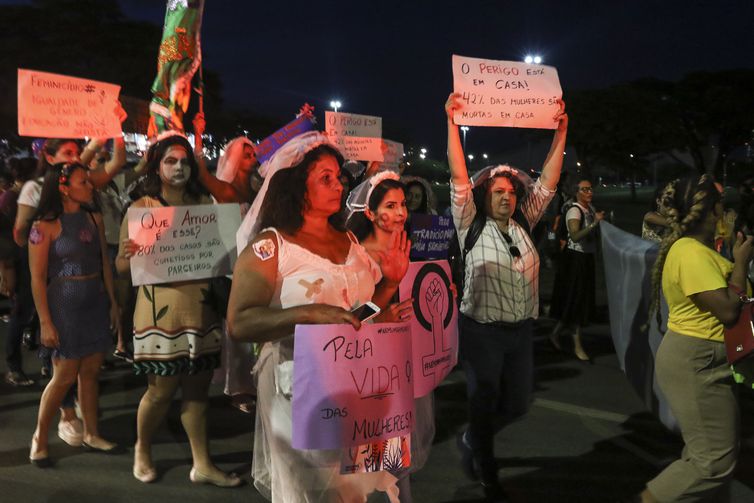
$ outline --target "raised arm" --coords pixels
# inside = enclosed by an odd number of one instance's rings
[[[278,260],[278,243],[274,232],[266,232],[259,235],[240,255],[235,265],[227,315],[228,329],[230,337],[239,341],[250,341],[261,343],[272,341],[291,335],[297,324],[328,324],[349,323],[358,329],[360,324],[357,318],[350,312],[338,307],[320,304],[313,304],[284,309],[269,307],[274,291],[277,278]]]
[[[193,122],[195,138],[194,154],[199,168],[199,177],[200,181],[215,199],[221,203],[244,202],[232,184],[221,180],[209,172],[203,153],[203,143],[202,136],[205,130],[206,124],[203,113],[197,113],[194,117]]]
[[[461,97],[460,93],[451,93],[448,98],[445,105],[445,109],[447,117],[448,133],[448,158],[452,183],[456,185],[466,185],[470,183],[458,127],[453,121],[453,115],[456,110],[460,110],[462,107]]]
[[[126,163],[126,155],[125,142],[121,134],[113,138],[113,152],[111,158],[105,165],[93,170],[89,171],[89,178],[95,188],[101,188],[105,186],[116,176]],[[104,145],[106,141],[93,139],[85,148],[81,156],[81,161],[83,165],[88,166],[94,156]],[[115,110],[121,124],[126,120],[127,114],[120,103],[119,101]]]
[[[568,117],[565,111],[565,104],[562,99],[557,101],[560,107],[557,113],[554,115],[553,120],[558,122],[558,126],[555,132],[551,146],[543,166],[542,173],[539,180],[544,187],[550,190],[556,190],[562,168],[565,149],[568,124]]]

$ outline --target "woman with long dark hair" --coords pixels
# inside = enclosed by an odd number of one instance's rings
[[[239,234],[255,236],[247,246],[241,241],[239,248],[243,250],[236,264],[228,311],[228,325],[231,338],[261,343],[261,351],[255,370],[258,387],[257,417],[252,474],[256,488],[275,503],[302,503],[314,501],[365,501],[368,494],[379,489],[395,495],[395,477],[387,472],[344,474],[340,471],[344,450],[297,450],[292,447],[292,391],[294,328],[296,324],[320,324],[343,323],[359,328],[361,324],[351,310],[370,300],[383,308],[389,303],[407,269],[410,244],[403,233],[394,233],[391,247],[382,254],[382,271],[352,234],[345,232],[338,216],[341,211],[343,187],[340,182],[341,155],[324,134],[313,132],[299,135],[280,148],[270,160],[270,170]]]
[[[373,175],[353,190],[349,195],[347,203],[348,217],[346,225],[356,236],[373,259],[382,267],[382,254],[388,250],[393,233],[402,231],[406,223],[408,215],[406,190],[397,173],[387,170]],[[411,466],[401,474],[398,483],[400,503],[410,503],[412,498],[409,474],[419,471],[426,463],[435,434],[433,393],[428,394],[415,400],[415,426],[411,436]],[[392,304],[374,320],[378,322],[409,322],[413,315],[413,299],[409,298],[401,302],[395,297]],[[389,441],[398,442],[402,438],[396,437]]]
[[[79,401],[83,417],[83,446],[93,450],[112,453],[118,450],[117,446],[99,436],[97,425],[98,377],[105,353],[111,343],[111,325],[119,330],[119,309],[115,299],[112,274],[108,264],[102,216],[87,209],[93,198],[93,187],[89,181],[87,169],[79,163],[60,163],[48,170],[43,182],[39,205],[29,236],[29,256],[32,291],[40,322],[42,345],[52,352],[53,375],[42,395],[37,425],[32,441],[30,461],[40,467],[51,466],[47,451],[49,425],[69,388],[78,379]]]
[[[180,387],[182,391],[181,420],[188,436],[193,458],[190,480],[195,483],[204,483],[225,487],[236,487],[242,480],[234,474],[227,474],[216,468],[209,455],[206,419],[208,404],[208,393],[212,372],[220,364],[220,318],[210,305],[203,302],[202,290],[209,290],[209,279],[141,286],[138,290],[134,318],[134,371],[147,376],[148,387],[140,402],[137,417],[137,440],[135,446],[133,476],[144,483],[152,482],[158,477],[151,455],[152,438],[167,412],[176,390]],[[142,189],[143,196],[132,204],[133,208],[154,208],[212,203],[198,180],[198,167],[190,145],[185,137],[176,133],[162,138],[151,146],[147,154],[146,173]],[[120,275],[130,272],[130,261],[139,247],[128,236],[128,221],[124,218],[121,228],[121,246],[115,263]],[[163,343],[168,338],[172,344]]]

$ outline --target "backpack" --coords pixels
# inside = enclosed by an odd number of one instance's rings
[[[560,250],[564,249],[568,242],[569,237],[569,233],[566,219],[566,215],[571,208],[574,207],[578,208],[580,213],[580,224],[583,228],[585,216],[579,205],[574,202],[567,202],[562,208],[559,221],[555,231],[556,240],[560,243]]]
[[[457,292],[456,300],[459,305],[463,296],[465,276],[465,259],[468,253],[474,246],[478,240],[486,224],[486,217],[478,211],[474,217],[464,240],[463,250],[461,250],[459,239],[456,231],[454,231],[450,239],[448,254],[448,261],[450,266],[452,279],[456,286]],[[512,217],[524,230],[528,235],[531,232],[529,223],[521,211],[517,207]]]

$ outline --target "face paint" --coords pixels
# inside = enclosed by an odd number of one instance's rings
[[[275,253],[275,246],[274,242],[270,239],[264,239],[257,242],[252,245],[252,248],[255,254],[263,261],[265,261],[273,257]]]
[[[32,228],[29,235],[29,242],[35,245],[40,243],[44,240],[44,235],[41,230],[37,227],[32,227]]]

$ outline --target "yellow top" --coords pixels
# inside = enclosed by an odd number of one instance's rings
[[[724,329],[722,323],[709,312],[703,312],[694,304],[690,297],[695,294],[727,287],[729,277],[733,269],[733,263],[723,257],[715,251],[692,238],[681,238],[670,247],[662,275],[662,289],[669,307],[668,328],[680,334],[716,341],[723,342]]]

